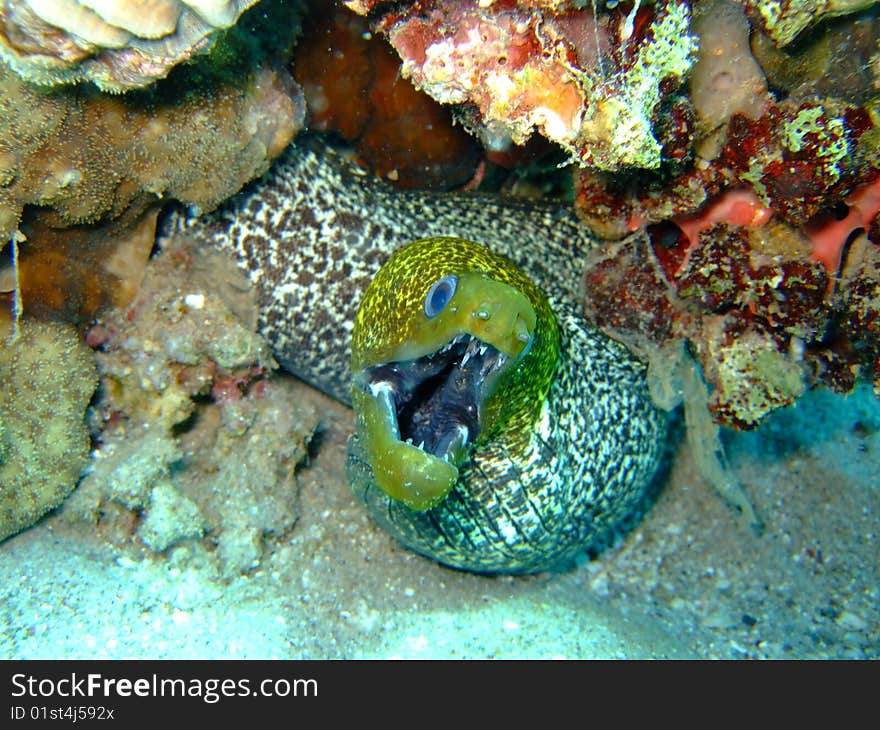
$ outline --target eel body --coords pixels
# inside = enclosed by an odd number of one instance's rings
[[[266,175],[214,214],[198,217],[176,216],[167,234],[183,234],[233,254],[255,288],[259,310],[258,330],[269,340],[280,366],[344,403],[355,404],[359,426],[349,445],[348,473],[353,492],[377,522],[410,548],[450,566],[479,572],[530,573],[559,566],[583,550],[602,546],[641,504],[662,460],[667,426],[666,415],[651,404],[643,365],[620,344],[601,334],[578,313],[582,260],[594,243],[571,212],[559,207],[462,194],[402,193],[364,175],[317,139],[302,135]],[[461,291],[501,287],[497,318],[525,296],[537,313],[514,318],[521,344],[544,343],[534,349],[510,346],[511,376],[493,388],[497,398],[480,436],[448,447],[457,471],[443,497],[411,505],[387,493],[365,415],[371,396],[362,374],[451,349],[463,340],[460,328],[428,345],[412,345],[410,336],[387,343],[387,332],[403,333],[409,316],[425,319],[421,302],[392,326],[381,326],[410,282],[417,282],[418,298],[444,277],[460,282]],[[428,268],[411,265],[396,282],[379,273],[395,252],[415,240]],[[352,337],[360,303],[376,275],[373,303],[365,303],[353,352]],[[482,246],[495,263],[480,265]]]

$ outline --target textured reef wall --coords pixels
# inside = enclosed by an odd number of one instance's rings
[[[87,337],[101,352],[103,394],[92,423],[95,436],[119,423],[157,422],[168,436],[143,449],[155,454],[156,478],[126,503],[105,477],[89,499],[154,515],[138,534],[156,550],[175,544],[174,535],[221,535],[223,521],[174,477],[181,449],[179,429],[207,400],[227,419],[255,381],[265,382],[266,353],[226,362],[229,333],[200,325],[207,312],[186,310],[191,334],[153,363],[146,335],[120,340],[120,311],[137,320],[140,310],[128,308],[146,273],[160,207],[171,199],[207,212],[264,171],[305,124],[347,136],[365,166],[405,187],[498,187],[494,162],[515,166],[551,148],[536,184],[510,185],[531,193],[566,190],[586,229],[605,241],[584,264],[584,309],[599,325],[657,367],[681,348],[699,364],[714,421],[746,429],[817,384],[848,393],[862,377],[880,389],[880,12],[875,2],[724,0],[593,3],[556,1],[349,2],[333,11],[327,3],[243,2],[152,2],[148,14],[136,3],[83,3],[21,2],[0,5],[0,241],[18,240],[18,271],[0,263],[0,297],[9,304],[16,286],[27,316],[54,317],[92,326],[98,313],[109,312]],[[188,516],[163,537],[161,514]],[[304,12],[312,12],[296,48]],[[516,179],[528,181],[531,170],[523,166]],[[212,348],[203,333],[219,338]]]
[[[149,90],[121,95],[98,94],[87,86],[47,89],[24,80],[0,63],[0,240],[7,242],[16,230],[23,239],[20,278],[24,299],[34,308],[55,307],[51,292],[64,291],[64,314],[88,317],[107,303],[123,303],[135,288],[152,245],[143,227],[139,230],[145,246],[134,243],[146,209],[170,198],[209,211],[267,169],[270,161],[282,151],[304,123],[305,108],[300,89],[286,70],[267,57],[251,35],[229,30],[200,63],[176,70],[171,78]],[[286,42],[291,46],[297,30],[296,14],[289,12],[291,35]],[[0,274],[0,291],[9,291],[9,281]],[[119,281],[126,283],[124,296],[118,296]]]
[[[96,349],[101,388],[91,411],[91,426],[100,437],[90,472],[64,507],[63,518],[91,524],[110,541],[138,541],[152,551],[163,552],[203,537],[221,572],[234,575],[251,569],[260,563],[266,541],[286,535],[298,518],[298,492],[295,472],[307,454],[307,445],[317,426],[317,415],[299,402],[291,380],[267,378],[274,364],[265,341],[253,331],[253,304],[247,295],[247,283],[235,267],[220,257],[197,256],[184,244],[163,251],[151,260],[138,294],[128,307],[107,313],[90,329],[86,340]]]
[[[148,443],[131,432],[122,450],[135,455],[142,467],[158,462],[162,476],[180,455],[169,431],[195,411],[194,397],[222,399],[252,374],[273,363],[246,327],[236,327],[234,317],[217,312],[216,328],[185,318],[150,323],[168,329],[162,344],[175,349],[167,361],[149,357],[152,340],[131,335],[123,348],[99,325],[80,333],[53,320],[92,324],[97,313],[110,307],[119,314],[140,289],[154,241],[158,211],[169,199],[209,211],[264,171],[304,124],[305,109],[301,91],[277,57],[287,57],[299,31],[300,4],[273,4],[287,32],[281,37],[260,35],[258,22],[219,33],[214,31],[231,26],[247,3],[180,3],[152,2],[147,13],[136,3],[103,3],[102,12],[120,11],[99,23],[84,3],[68,15],[54,13],[63,3],[5,3],[0,10],[0,41],[7,64],[0,63],[0,230],[6,256],[0,268],[0,295],[4,304],[23,303],[24,316],[14,345],[4,324],[0,379],[3,383],[0,487],[4,504],[0,540],[28,526],[70,494],[89,462],[90,439],[121,440],[116,423],[152,424],[156,437]],[[210,532],[212,523],[165,482],[134,486],[145,478],[136,467],[103,481],[138,493],[122,501],[141,516],[143,543],[162,551],[181,537]],[[196,52],[199,58],[146,90],[110,95],[78,80],[116,91],[151,83]],[[116,355],[98,359],[102,387],[86,419],[96,380],[94,355],[83,342]],[[296,518],[274,504],[264,519],[279,531]],[[227,550],[230,562],[251,564],[255,556],[240,557],[244,548]],[[259,549],[260,533],[237,542]],[[95,467],[88,480],[99,481],[108,469]],[[100,494],[115,499],[118,490],[107,486]],[[167,364],[185,362],[194,365],[190,372]],[[288,477],[300,459],[291,455]],[[240,513],[251,501],[241,496]]]

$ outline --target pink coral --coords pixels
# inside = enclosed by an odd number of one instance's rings
[[[772,211],[761,203],[751,190],[739,188],[727,191],[713,201],[700,212],[694,215],[674,218],[675,222],[692,244],[696,244],[702,232],[708,230],[718,223],[727,223],[735,226],[754,227],[763,225],[771,219]]]
[[[840,267],[843,250],[853,232],[859,229],[867,229],[880,212],[880,177],[858,188],[845,200],[849,211],[840,221],[829,216],[812,221],[805,226],[805,231],[813,245],[812,259],[823,263],[830,272],[837,272]]]

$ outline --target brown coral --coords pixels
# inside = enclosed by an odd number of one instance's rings
[[[51,208],[61,224],[89,223],[117,216],[141,195],[150,198],[171,197],[209,210],[268,167],[269,160],[283,149],[304,121],[297,87],[285,73],[264,68],[238,86],[226,84],[196,89],[163,89],[162,94],[119,97],[71,92],[40,93],[0,66],[0,177],[5,183],[0,190],[0,239],[8,240],[18,224],[23,207],[28,204]]]
[[[58,318],[70,322],[86,321],[106,305],[124,306],[134,294],[141,280],[148,257],[154,244],[158,207],[135,203],[118,218],[98,226],[55,227],[52,214],[45,209],[30,208],[26,211],[19,229],[27,242],[20,246],[18,269],[18,295],[31,315]],[[15,287],[15,273],[10,266],[0,270],[0,294],[10,297]]]
[[[45,295],[60,296],[65,308],[86,316],[107,300],[124,303],[125,293],[131,294],[150,248],[149,231],[139,230],[146,238],[131,270],[106,271],[128,248],[145,207],[168,196],[203,209],[211,209],[268,168],[269,162],[283,150],[303,123],[304,105],[298,88],[286,72],[262,67],[238,83],[203,82],[202,86],[191,86],[185,77],[154,92],[118,97],[63,90],[51,93],[40,92],[0,66],[0,240],[5,244],[17,229],[28,239],[21,245],[25,308],[31,302],[52,305]],[[125,292],[117,290],[118,273],[125,282]]]

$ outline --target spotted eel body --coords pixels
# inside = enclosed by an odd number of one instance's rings
[[[403,193],[363,175],[317,139],[302,135],[266,176],[210,216],[175,218],[173,229],[206,244],[233,253],[255,288],[259,310],[258,330],[269,340],[280,366],[341,401],[352,403],[350,356],[353,326],[363,293],[392,253],[413,240],[449,236],[477,241],[519,266],[545,294],[559,324],[560,358],[540,415],[523,435],[514,424],[479,443],[463,466],[457,483],[443,502],[425,511],[413,510],[377,489],[361,432],[350,441],[348,470],[353,492],[378,522],[410,548],[451,566],[481,572],[530,573],[560,565],[582,550],[602,545],[642,502],[661,461],[667,425],[665,415],[650,403],[644,368],[623,346],[601,334],[577,312],[581,261],[594,244],[572,213],[562,208],[474,195]]]

